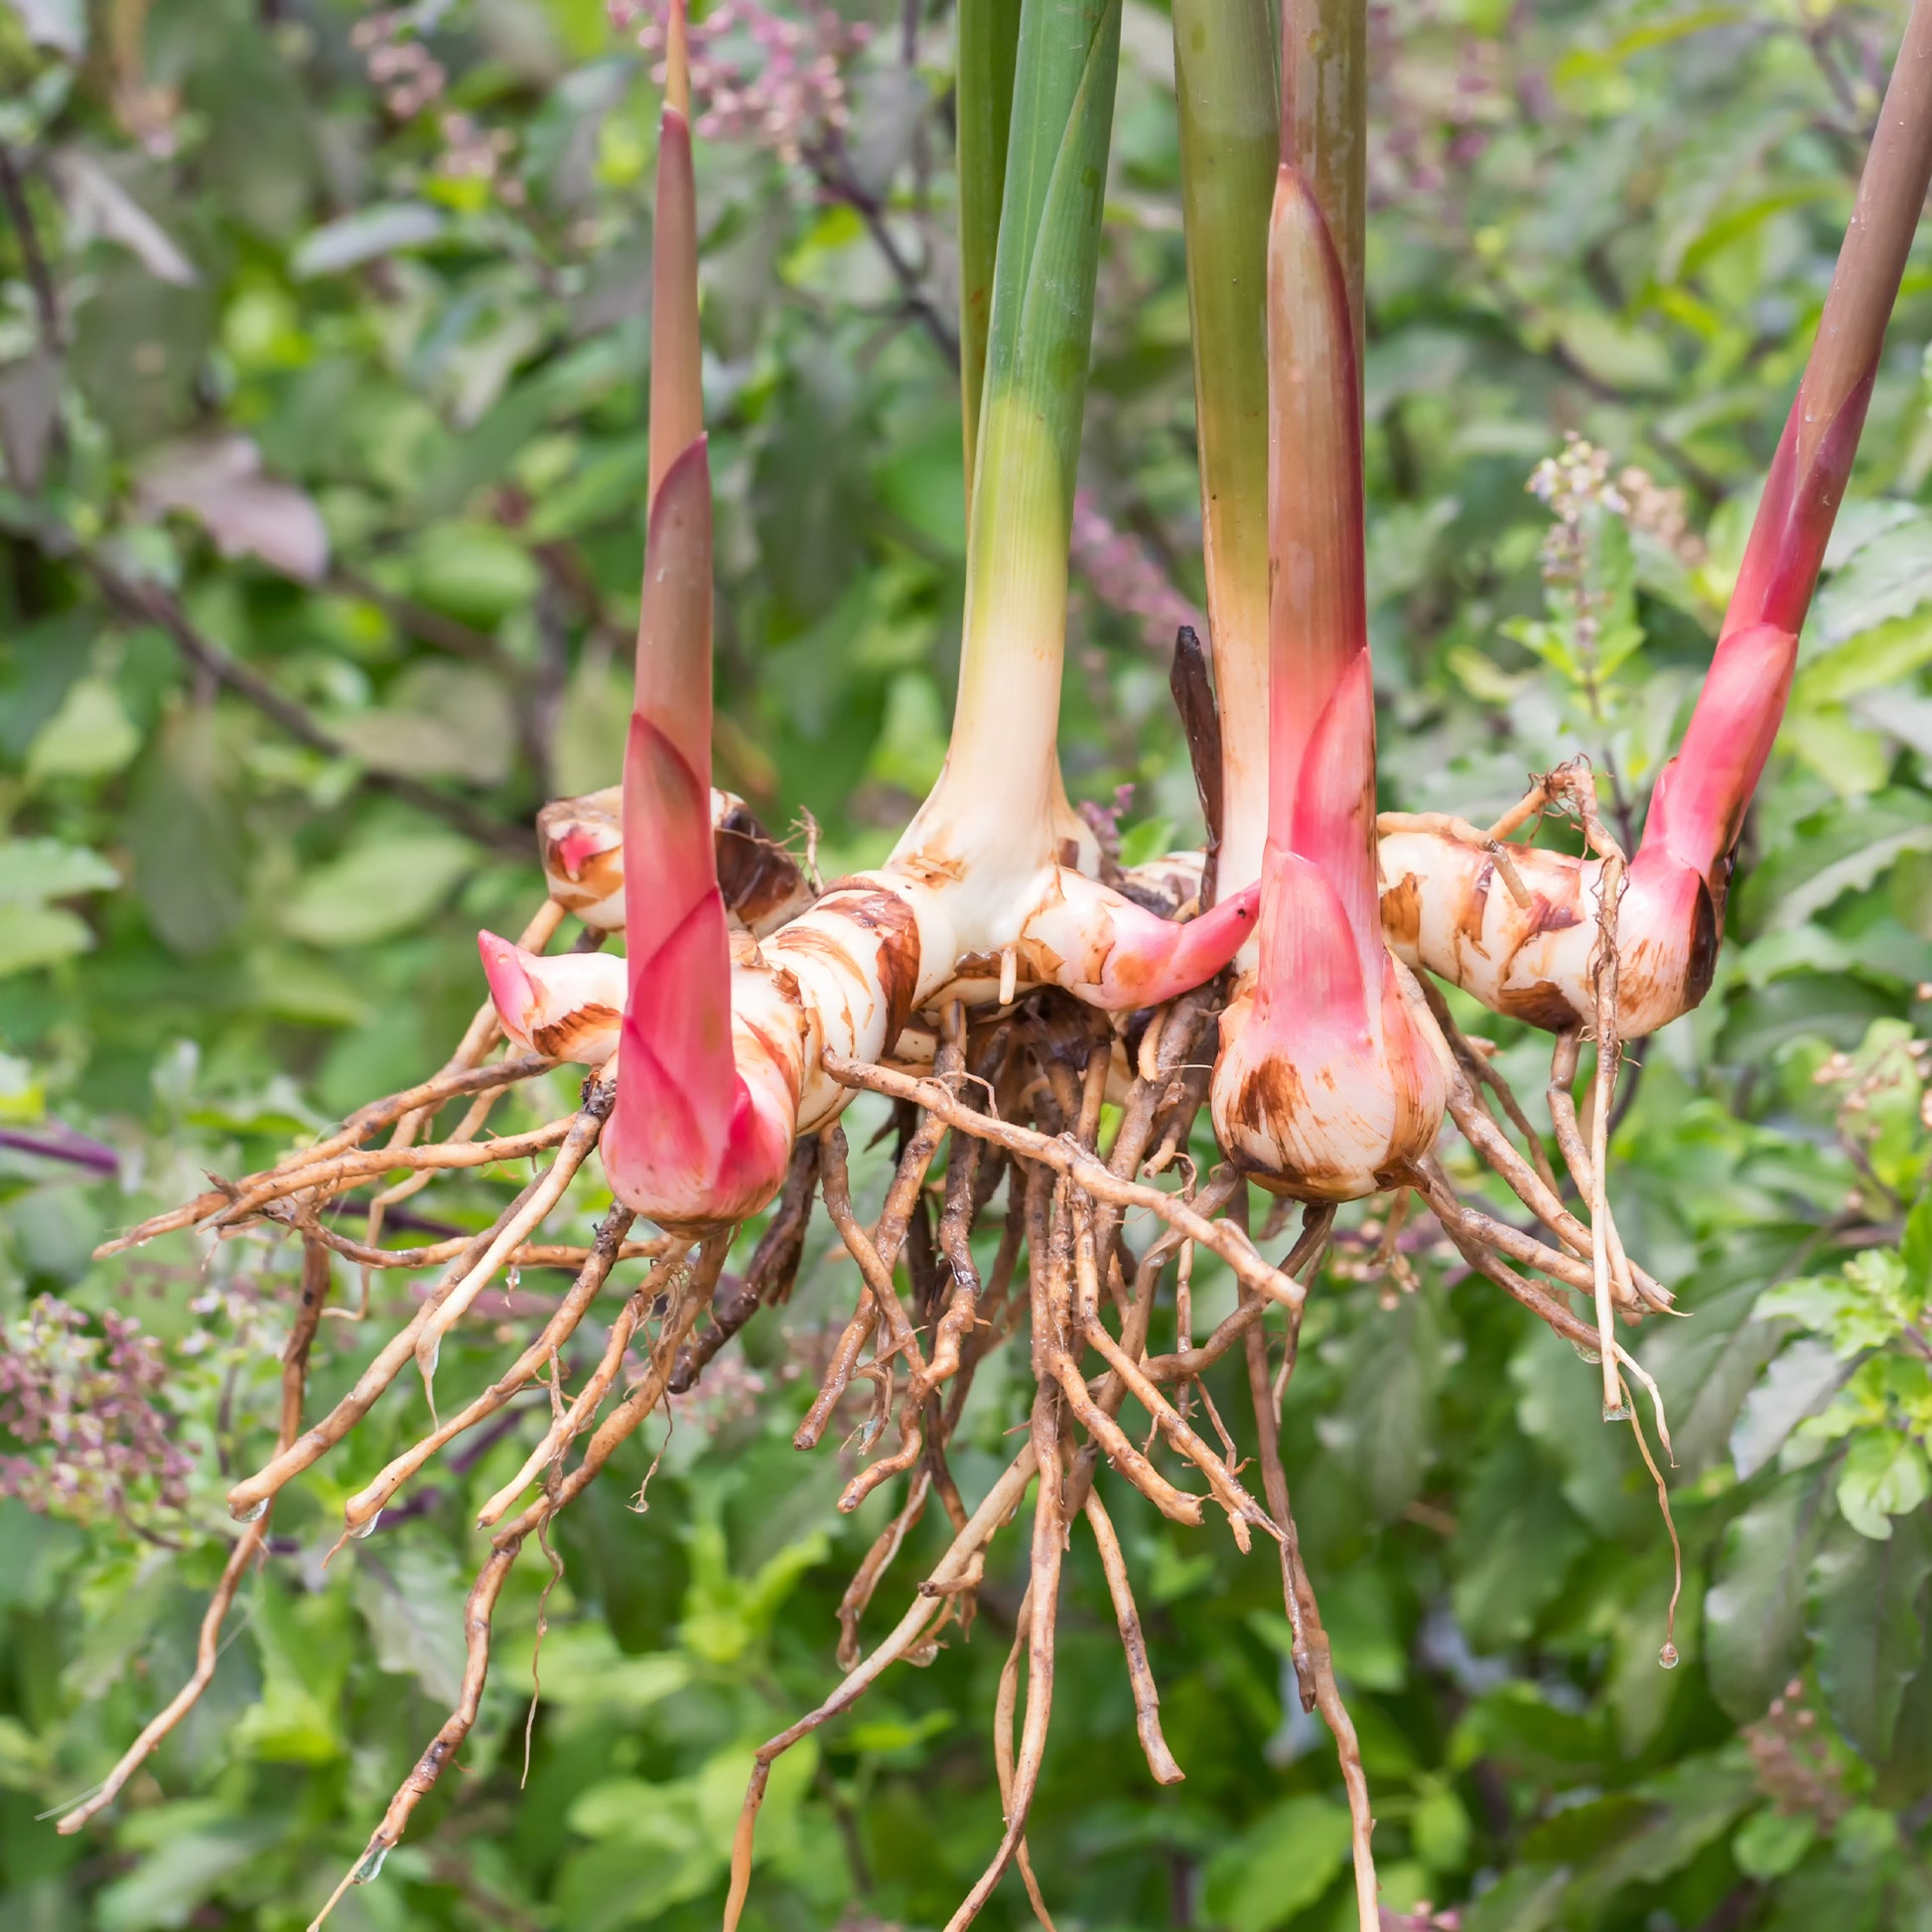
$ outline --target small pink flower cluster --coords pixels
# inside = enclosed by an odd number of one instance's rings
[[[382,93],[387,110],[399,121],[411,121],[445,96],[448,72],[418,36],[423,24],[416,9],[392,9],[372,13],[351,29],[350,45],[363,54],[369,79]],[[516,207],[526,199],[522,182],[504,170],[516,143],[509,130],[487,128],[468,113],[445,107],[436,118],[443,149],[435,162],[437,173],[452,179],[476,179],[491,186],[504,204]]]
[[[792,19],[754,0],[718,0],[702,20],[689,25],[690,76],[697,132],[707,138],[752,141],[792,162],[849,123],[849,96],[843,69],[867,47],[874,31],[866,23],[850,23],[830,7],[807,8],[804,19]],[[662,82],[669,0],[606,0],[610,20],[619,31],[628,31],[642,17],[636,36],[639,47],[654,60],[653,76]]]
[[[465,112],[445,111],[439,119],[444,148],[437,165],[439,172],[454,179],[470,178],[491,184],[504,204],[513,207],[520,206],[526,197],[522,181],[502,171],[515,146],[515,137],[505,128],[486,128]]]
[[[766,1378],[738,1352],[722,1354],[706,1368],[701,1384],[688,1392],[666,1396],[666,1405],[676,1427],[693,1428],[708,1439],[757,1413],[759,1399],[768,1387]]]
[[[1807,1707],[1807,1689],[1803,1679],[1793,1679],[1770,1705],[1765,1716],[1743,1730],[1759,1789],[1785,1817],[1809,1813],[1829,1832],[1852,1806],[1829,1741],[1818,1725],[1816,1713]]]
[[[1609,455],[1571,431],[1566,431],[1563,451],[1538,463],[1525,487],[1552,510],[1556,521],[1546,538],[1541,559],[1546,580],[1558,584],[1581,583],[1584,569],[1584,519],[1593,505],[1625,520],[1632,529],[1652,535],[1690,569],[1701,565],[1708,555],[1702,539],[1690,528],[1684,491],[1659,485],[1647,472],[1634,465],[1625,466],[1611,479]]]
[[[1111,522],[1086,490],[1075,497],[1070,545],[1072,563],[1103,603],[1142,621],[1146,641],[1157,649],[1172,650],[1177,628],[1191,626],[1205,640],[1209,628],[1204,614],[1172,585],[1140,541]]]
[[[350,46],[363,54],[370,81],[382,91],[388,110],[400,120],[411,119],[444,92],[448,73],[422,41],[413,37],[414,23],[407,9],[376,11],[357,23],[350,33]]]
[[[17,1497],[34,1510],[87,1520],[102,1514],[124,1517],[142,1507],[182,1508],[192,1459],[173,1440],[174,1423],[154,1402],[168,1376],[159,1341],[141,1333],[138,1322],[108,1311],[99,1317],[99,1332],[90,1332],[88,1315],[58,1298],[43,1294],[9,1331],[0,1331],[0,1428],[25,1449],[43,1449],[38,1455],[0,1455],[0,1495]]]
[[[1454,63],[1444,60],[1439,43],[1421,31],[1449,25],[1442,0],[1370,0],[1370,110],[1381,138],[1371,141],[1368,191],[1371,207],[1407,207],[1421,212],[1419,206],[1452,193],[1488,144],[1493,128],[1507,119],[1510,105],[1503,72],[1503,48],[1496,42],[1460,35]]]

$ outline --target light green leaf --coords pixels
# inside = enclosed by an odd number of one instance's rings
[[[541,576],[530,554],[506,532],[483,523],[441,522],[430,525],[412,546],[412,593],[419,601],[483,626],[493,625],[509,613],[533,604]]]
[[[1786,1813],[1768,1805],[1747,1818],[1732,1837],[1732,1855],[1740,1870],[1748,1877],[1767,1882],[1780,1877],[1796,1867],[1816,1840],[1819,1826],[1813,1814],[1802,1811]]]
[[[576,796],[620,782],[630,710],[629,667],[617,664],[608,656],[586,651],[566,686],[552,743],[555,778],[560,796]]]
[[[1824,1341],[1802,1336],[1785,1348],[1769,1365],[1745,1402],[1729,1438],[1732,1463],[1739,1480],[1747,1480],[1770,1462],[1795,1428],[1814,1414],[1827,1402],[1846,1374],[1841,1356]]]
[[[377,205],[345,215],[313,231],[296,248],[290,260],[290,272],[299,280],[337,273],[399,250],[418,247],[437,238],[444,231],[445,216],[426,203],[403,202]]]
[[[1859,1432],[1852,1440],[1840,1477],[1836,1499],[1845,1518],[1862,1536],[1882,1541],[1893,1536],[1892,1518],[1921,1507],[1932,1488],[1924,1449],[1910,1436],[1886,1428]]]
[[[1206,1867],[1205,1902],[1213,1924],[1230,1932],[1270,1932],[1315,1901],[1339,1873],[1347,1860],[1350,1840],[1346,1808],[1327,1798],[1307,1796],[1288,1799],[1263,1815],[1239,1840],[1215,1855]]]
[[[1466,1810],[1450,1784],[1436,1781],[1425,1790],[1411,1819],[1410,1834],[1418,1857],[1436,1871],[1450,1872],[1461,1869],[1466,1863],[1474,1831]]]
[[[41,967],[91,949],[95,943],[92,931],[83,919],[67,909],[32,903],[0,906],[0,977]]]
[[[1819,593],[1809,628],[1822,643],[1839,645],[1889,622],[1912,615],[1932,594],[1932,535],[1922,514],[1879,533],[1858,550],[1844,569],[1836,573]]]
[[[1864,797],[1882,788],[1889,774],[1893,754],[1891,742],[1883,732],[1855,722],[1842,706],[1821,701],[1808,704],[1797,702],[1795,697],[1779,735],[1778,748],[1797,758],[1844,798]]]
[[[1849,1359],[1866,1349],[1886,1347],[1915,1319],[1924,1306],[1924,1292],[1908,1282],[1900,1254],[1890,1249],[1876,1249],[1853,1257],[1837,1277],[1806,1277],[1771,1288],[1757,1298],[1753,1314],[1760,1320],[1784,1316],[1828,1337],[1840,1358]]]
[[[516,750],[516,724],[512,700],[501,676],[473,666],[431,662],[415,665],[398,678],[380,708],[340,719],[335,729],[359,759],[374,769],[432,777],[458,778],[480,787],[498,783],[507,775]]]
[[[381,1671],[416,1677],[429,1697],[443,1705],[455,1703],[461,1693],[466,1651],[464,1618],[468,1582],[447,1550],[424,1542],[404,1541],[399,1534],[380,1547],[372,1543],[358,1550],[354,1593],[369,1633],[375,1660]]]
[[[1631,327],[1596,311],[1578,309],[1564,317],[1559,327],[1559,339],[1566,352],[1590,375],[1603,382],[1627,390],[1652,391],[1668,388],[1674,376],[1666,337],[1653,327]]]
[[[1790,714],[1795,715],[1824,703],[1844,701],[1862,693],[1904,681],[1932,660],[1932,618],[1923,612],[1881,623],[1808,659],[1795,679],[1790,701]]]
[[[292,936],[322,947],[361,945],[403,931],[435,911],[476,864],[477,856],[470,844],[452,835],[425,832],[367,836],[335,861],[310,873],[285,909],[282,926]]]
[[[98,676],[87,676],[72,684],[60,708],[38,734],[28,754],[27,770],[30,780],[41,781],[51,778],[100,778],[118,771],[131,761],[140,747],[140,735],[126,713],[112,684]]]
[[[588,1705],[635,1718],[687,1687],[694,1677],[691,1658],[671,1650],[636,1656],[622,1653],[605,1623],[585,1621],[558,1625],[546,1637],[541,1662],[544,1701],[561,1707]]]
[[[619,515],[633,523],[641,522],[647,493],[649,455],[647,439],[640,436],[588,454],[567,480],[545,494],[530,521],[529,532],[533,542],[547,542],[574,534]]]
[[[191,1923],[199,1907],[214,1895],[222,1880],[257,1859],[282,1834],[281,1822],[271,1819],[210,1820],[195,1830],[181,1817],[176,1829],[156,1842],[133,1871],[111,1883],[98,1897],[91,1920],[98,1932],[172,1932]],[[188,1806],[169,1806],[164,1812],[185,1813]]]
[[[84,847],[69,845],[53,838],[0,840],[0,905],[20,905],[57,899],[119,887],[119,875],[104,857]]]
[[[946,723],[942,699],[932,679],[922,671],[903,671],[888,686],[886,716],[868,765],[871,775],[901,788],[915,797],[922,796],[937,778],[947,752]]]

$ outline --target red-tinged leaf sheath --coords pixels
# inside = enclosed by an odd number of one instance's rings
[[[1645,852],[1661,847],[1700,872],[1721,903],[1728,857],[1783,716],[1801,630],[1859,444],[1889,319],[1932,176],[1932,0],[1915,0],[1891,76],[1814,345],[1772,464],[1712,665],[1680,751],[1659,778],[1644,835]]]
[[[1340,262],[1358,373],[1363,345],[1363,262],[1366,224],[1367,79],[1367,8],[1364,0],[1282,0],[1280,158],[1282,166],[1298,171],[1318,208]]]
[[[1714,980],[1732,848],[1784,715],[1804,620],[1857,450],[1890,314],[1932,174],[1932,0],[1914,1],[1814,345],[1770,471],[1711,667],[1679,752],[1661,772],[1617,912],[1619,1034],[1626,1041],[1643,1035],[1698,1005]],[[1519,848],[1515,863],[1530,904],[1499,891],[1487,851],[1432,832],[1401,831],[1382,842],[1384,926],[1398,954],[1459,986],[1492,1010],[1557,1032],[1591,1021],[1602,866],[1560,854]]]
[[[634,705],[622,779],[627,995],[621,1031],[617,1101],[603,1140],[607,1176],[621,1201],[661,1221],[729,1219],[758,1207],[781,1181],[791,1136],[781,1109],[759,1108],[737,1068],[734,1044],[731,956],[725,908],[717,881],[710,788],[712,517],[706,443],[700,438],[666,471],[653,504],[647,536]]]
[[[687,0],[671,0],[666,33],[666,106],[677,111],[688,124],[691,108],[689,72],[687,22]]]
[[[660,119],[652,255],[651,359],[649,377],[649,502],[654,503],[667,471],[703,432],[695,189],[684,23],[684,0],[672,0],[667,47],[666,100]]]
[[[1442,1065],[1402,998],[1382,935],[1375,854],[1375,729],[1366,620],[1360,394],[1347,279],[1313,189],[1297,166],[1280,169],[1268,262],[1270,388],[1270,817],[1261,884],[1258,978],[1228,1008],[1211,1095],[1216,1132],[1236,1164],[1269,1188],[1311,1200],[1350,1200],[1385,1187],[1434,1145],[1447,1099]]]
[[[1309,182],[1297,168],[1279,170],[1268,262],[1270,384],[1269,487],[1271,560],[1269,847],[1309,858],[1333,883],[1358,943],[1380,943],[1375,907],[1372,807],[1359,809],[1365,785],[1372,795],[1374,764],[1373,710],[1361,704],[1367,661],[1363,478],[1357,372],[1344,270]]]

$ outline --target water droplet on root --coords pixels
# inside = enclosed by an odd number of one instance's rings
[[[231,1515],[235,1521],[245,1524],[250,1524],[261,1520],[266,1514],[269,1506],[267,1497],[250,1507],[231,1509]]]
[[[1572,1340],[1572,1347],[1581,1360],[1591,1365],[1598,1365],[1602,1361],[1600,1351],[1578,1341]]]
[[[1602,1413],[1604,1423],[1618,1423],[1630,1421],[1633,1415],[1633,1410],[1628,1404],[1619,1402],[1614,1404],[1605,1404]]]
[[[1658,1660],[1660,1666],[1665,1670],[1675,1669],[1680,1660],[1680,1654],[1675,1644],[1668,1641],[1660,1648]]]
[[[350,1528],[349,1535],[356,1540],[364,1540],[373,1534],[379,1525],[383,1512],[379,1507],[369,1517],[365,1522]]]
[[[389,1848],[384,1845],[378,1845],[367,1852],[354,1870],[353,1881],[357,1884],[365,1884],[373,1881],[379,1876],[387,1857]]]

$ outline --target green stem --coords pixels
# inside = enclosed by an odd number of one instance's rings
[[[1022,0],[959,0],[956,91],[961,375],[966,490],[970,505],[1012,113]]]
[[[1052,823],[1058,788],[1056,742],[1067,590],[1067,548],[1083,415],[1120,37],[1121,0],[1024,0],[1010,140],[970,509],[967,595],[958,698],[946,772],[901,849],[929,840],[944,821],[972,828],[967,846],[1003,849],[1015,863],[1026,863]]]
[[[1279,128],[1276,34],[1270,0],[1173,0],[1182,190],[1195,380],[1204,551],[1213,659],[1221,726],[1224,829],[1217,870],[1217,895],[1223,897],[1259,878],[1268,807],[1268,385],[1265,286],[1269,217],[1276,181]]]

